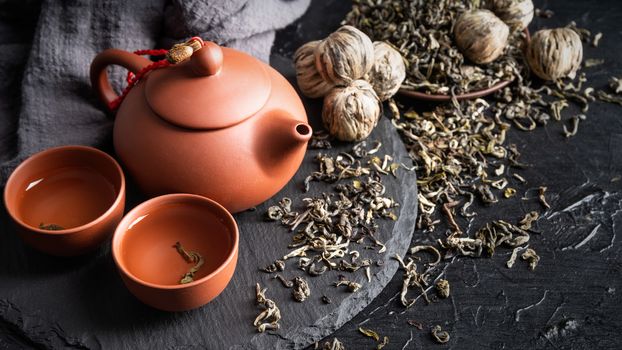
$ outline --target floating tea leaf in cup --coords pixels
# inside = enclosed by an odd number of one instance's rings
[[[41,229],[46,230],[55,231],[60,230],[64,230],[65,228],[59,225],[51,223],[52,224],[48,224],[40,223],[38,227]]]
[[[188,272],[183,275],[179,282],[181,284],[186,284],[194,281],[194,275],[200,268],[204,263],[204,259],[200,253],[191,251],[191,252],[186,251],[186,250],[178,240],[174,246],[179,253],[184,259],[186,262],[195,264]]]

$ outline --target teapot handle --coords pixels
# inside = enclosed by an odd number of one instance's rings
[[[116,49],[107,49],[96,56],[91,64],[90,71],[91,86],[95,89],[101,101],[109,108],[111,102],[118,98],[117,94],[111,87],[106,69],[110,65],[118,65],[123,67],[135,74],[152,62],[144,57],[122,50]]]

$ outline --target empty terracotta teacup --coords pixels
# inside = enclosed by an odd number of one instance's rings
[[[51,254],[65,256],[83,254],[96,248],[113,233],[116,226],[122,217],[125,203],[125,180],[121,167],[111,156],[94,148],[82,146],[63,146],[45,150],[30,157],[17,167],[9,178],[5,188],[4,197],[7,210],[17,226],[18,231],[25,242],[38,250]]]
[[[154,198],[139,205],[126,215],[116,229],[112,243],[113,257],[125,284],[132,294],[147,305],[166,311],[183,311],[199,307],[209,302],[221,293],[230,281],[237,263],[239,234],[237,225],[234,219],[226,209],[214,201],[201,196],[188,194],[171,194]]]

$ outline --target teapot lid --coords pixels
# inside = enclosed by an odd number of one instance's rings
[[[271,92],[271,83],[269,74],[262,64],[254,57],[233,49],[221,47],[212,42],[205,42],[205,46],[192,54],[191,58],[181,63],[150,72],[145,85],[145,97],[148,104],[155,113],[167,121],[181,127],[196,129],[214,129],[228,127],[243,121],[253,115],[264,106]]]

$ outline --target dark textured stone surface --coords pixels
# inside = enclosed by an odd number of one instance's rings
[[[286,254],[291,233],[278,224],[262,221],[267,206],[275,204],[284,195],[294,200],[328,190],[332,185],[312,183],[309,194],[302,193],[302,182],[305,176],[316,169],[313,159],[319,151],[310,149],[301,168],[293,180],[279,194],[255,210],[235,215],[241,232],[238,267],[230,285],[215,301],[199,309],[183,313],[169,313],[157,311],[141,304],[126,290],[116,272],[108,244],[93,255],[69,259],[59,259],[40,254],[23,245],[15,234],[4,209],[2,210],[0,244],[0,348],[33,347],[40,348],[117,349],[192,348],[227,349],[286,349],[303,348],[336,330],[371,302],[391,279],[397,268],[397,262],[388,259],[396,253],[404,254],[411,240],[416,212],[416,188],[414,172],[400,170],[401,178],[385,177],[387,193],[401,203],[398,221],[380,220],[380,240],[386,241],[387,251],[382,256],[360,247],[361,255],[385,260],[384,266],[372,268],[373,280],[368,283],[362,270],[351,276],[364,285],[359,292],[351,294],[332,286],[339,273],[335,271],[314,278],[308,277],[313,294],[305,303],[296,303],[291,297],[291,290],[284,288],[269,275],[256,270]],[[254,303],[254,286],[256,281],[268,288],[267,295],[279,304],[282,314],[281,329],[276,333],[258,334],[251,323],[261,310]],[[397,134],[387,119],[383,119],[370,138],[384,142],[379,155],[389,154],[406,163],[409,159]],[[272,65],[290,79],[294,76],[290,55],[277,50],[272,59]],[[313,126],[319,126],[321,101],[304,100]],[[144,199],[130,182],[127,208],[132,208]],[[335,154],[350,150],[352,144],[339,144],[325,153]],[[291,278],[304,273],[292,266],[293,258],[283,275]],[[326,306],[320,299],[324,293],[334,302]]]
[[[398,294],[401,284],[400,272],[369,306],[327,339],[338,337],[348,349],[373,349],[376,342],[358,333],[358,326],[368,327],[390,338],[389,349],[620,349],[622,342],[622,236],[622,122],[622,106],[596,102],[591,107],[575,138],[566,139],[562,134],[563,124],[569,124],[567,118],[580,112],[575,108],[565,111],[563,123],[553,122],[532,132],[522,132],[513,128],[508,134],[508,142],[516,144],[530,167],[520,173],[529,181],[516,197],[489,208],[477,206],[478,216],[470,225],[464,221],[460,222],[471,233],[489,220],[500,218],[516,221],[532,210],[542,210],[535,197],[539,186],[548,186],[547,194],[552,207],[537,224],[541,235],[533,235],[529,245],[542,256],[536,271],[530,271],[525,262],[519,260],[511,270],[504,266],[511,251],[500,251],[491,259],[456,259],[445,263],[438,269],[451,284],[451,298],[427,305],[421,300],[408,311],[400,304]],[[584,57],[605,59],[605,64],[584,70],[589,80],[587,84],[597,89],[605,89],[610,76],[622,77],[622,62],[619,57],[622,46],[622,2],[617,0],[590,1],[586,0],[559,1],[534,0],[536,7],[554,10],[555,16],[550,19],[536,18],[530,26],[532,33],[538,29],[564,26],[574,19],[580,27],[605,34],[598,48],[584,44]],[[290,28],[284,39],[297,41],[308,22],[326,26],[331,13],[344,13],[349,5],[342,1],[331,2],[313,2],[310,12],[324,13]],[[451,334],[451,341],[444,345],[436,344],[430,335],[430,329],[438,323]],[[431,234],[415,231],[412,244],[431,242],[445,234],[444,227]],[[431,107],[418,101],[399,99],[405,106],[412,106],[420,113]],[[423,330],[407,325],[407,319],[423,322]]]

